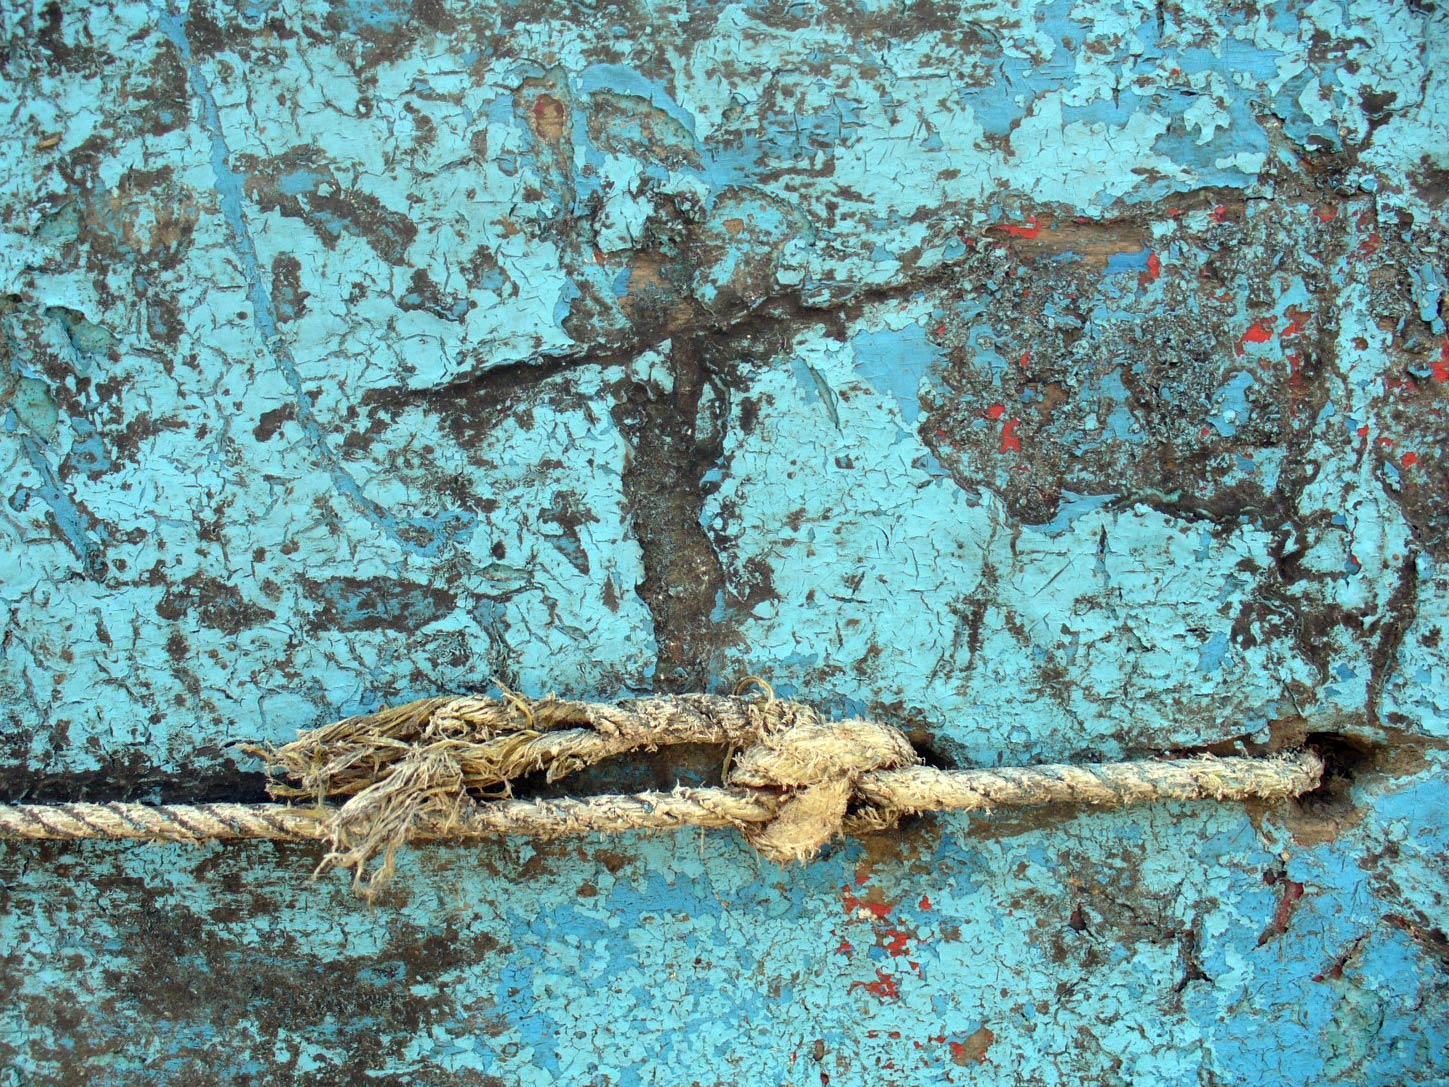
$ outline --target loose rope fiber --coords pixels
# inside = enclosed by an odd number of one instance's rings
[[[949,771],[924,766],[904,734],[892,726],[868,721],[826,721],[809,706],[777,699],[767,690],[766,698],[685,694],[605,704],[517,696],[426,699],[314,729],[279,749],[247,748],[289,779],[270,784],[272,796],[315,803],[160,805],[105,803],[0,806],[0,838],[192,841],[245,839],[320,840],[329,845],[318,872],[334,866],[353,869],[357,888],[370,896],[390,880],[398,848],[407,841],[480,839],[509,835],[543,836],[685,827],[736,827],[765,857],[780,863],[809,861],[834,837],[886,829],[904,815],[933,811],[976,811],[1051,804],[1118,806],[1166,800],[1286,799],[1317,788],[1325,767],[1310,751],[1260,758],[1216,757]],[[539,772],[550,782],[614,755],[685,743],[727,747],[725,787],[552,799],[511,799],[511,783]]]

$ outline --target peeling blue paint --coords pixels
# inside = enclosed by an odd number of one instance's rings
[[[366,910],[341,881],[308,882],[316,851],[273,846],[0,848],[0,1082],[812,1083],[1444,1083],[1444,752],[1449,735],[1449,581],[1444,560],[1444,181],[1449,68],[1445,14],[1407,3],[951,6],[711,4],[560,19],[532,7],[390,2],[49,6],[36,0],[0,17],[5,38],[0,413],[2,780],[116,782],[255,772],[235,746],[437,691],[508,687],[610,698],[682,682],[667,660],[682,645],[700,685],[723,690],[748,673],[832,713],[891,719],[945,760],[979,766],[1269,742],[1304,717],[1390,746],[1330,813],[1210,805],[940,820],[833,847],[815,867],[777,871],[730,832],[409,851],[391,899]],[[692,784],[714,772],[704,758],[660,771]]]
[[[851,341],[857,369],[876,390],[894,400],[906,425],[911,428],[916,424],[921,412],[919,388],[932,367],[940,365],[939,349],[928,339],[924,328],[916,323],[898,331],[860,332]]]

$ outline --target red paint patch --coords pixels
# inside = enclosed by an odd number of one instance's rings
[[[923,910],[932,910],[933,908],[932,904],[928,896],[923,895],[919,904],[919,908]]]
[[[1418,455],[1413,452],[1405,452],[1399,461],[1404,469],[1411,468],[1418,463]]]
[[[881,934],[887,938],[881,945],[886,952],[894,957],[908,954],[910,934],[904,931],[896,929],[887,929]]]
[[[1015,434],[1020,421],[1016,419],[1009,419],[1004,422],[999,452],[1004,453],[1021,451],[1022,447],[1021,439]]]
[[[853,894],[848,888],[843,888],[842,902],[847,912],[854,913],[861,909],[865,909],[871,913],[878,919],[883,919],[889,915],[894,908],[893,904],[880,901],[877,894],[873,891],[871,896],[866,899],[862,899]]]
[[[1315,210],[1315,213],[1320,222],[1327,223],[1336,219],[1339,213],[1338,209],[1336,205],[1326,205]]]
[[[1229,216],[1228,208],[1224,205],[1218,205],[1213,210],[1211,214],[1214,221],[1218,223],[1223,223],[1227,221]]]
[[[1290,323],[1279,333],[1279,339],[1284,339],[1301,334],[1305,330],[1306,322],[1312,314],[1306,311],[1290,305],[1285,314]]]
[[[900,995],[899,986],[895,978],[882,971],[877,971],[877,980],[872,982],[854,982],[850,987],[851,992],[860,987],[881,999],[898,999]]]
[[[1030,349],[1028,349],[1022,353],[1020,360],[1020,365],[1023,370],[1028,370],[1032,353]]]
[[[997,403],[988,408],[985,413],[987,418],[993,420],[1000,420],[1005,414],[1006,409],[1003,404]]]
[[[1147,265],[1147,270],[1139,278],[1141,285],[1153,281],[1159,278],[1161,273],[1161,263],[1160,256],[1154,251],[1149,254]]]
[[[1013,236],[1028,239],[1036,239],[1042,228],[1040,216],[1030,216],[1024,225],[1001,224],[991,228]]]
[[[1241,336],[1237,351],[1241,356],[1245,344],[1250,343],[1260,344],[1269,342],[1272,338],[1272,331],[1277,321],[1273,317],[1259,319]]]
[[[1449,382],[1449,339],[1446,339],[1441,351],[1440,359],[1433,364],[1433,379],[1438,382]]]

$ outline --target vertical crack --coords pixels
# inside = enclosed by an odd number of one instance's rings
[[[709,379],[698,340],[681,340],[674,343],[670,358],[674,375],[674,388],[668,393],[637,381],[628,386],[614,408],[615,419],[631,451],[623,475],[623,489],[633,515],[634,530],[642,551],[645,576],[637,590],[652,613],[657,647],[656,687],[665,692],[709,689],[719,650],[730,636],[716,620],[716,608],[725,591],[724,568],[701,523],[703,475],[719,458],[721,439],[717,433],[700,434],[700,406]]]

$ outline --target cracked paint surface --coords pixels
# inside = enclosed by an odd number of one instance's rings
[[[1288,744],[1313,731],[1345,734],[1325,795],[1270,810],[1186,806],[925,820],[781,872],[729,834],[413,850],[383,906],[361,907],[343,881],[309,884],[311,848],[0,846],[0,1083],[1038,1083],[1449,1082],[1445,746],[1449,741],[1449,241],[1449,20],[1431,3],[1102,3],[461,5],[448,0],[84,5],[31,1],[0,14],[0,573],[0,779],[5,799],[260,797],[259,768],[234,748],[409,697],[489,685],[608,698],[649,690],[725,689],[754,672],[791,696],[896,722],[941,762],[978,765]],[[718,752],[680,752],[583,775],[569,787],[656,787],[718,775]]]

